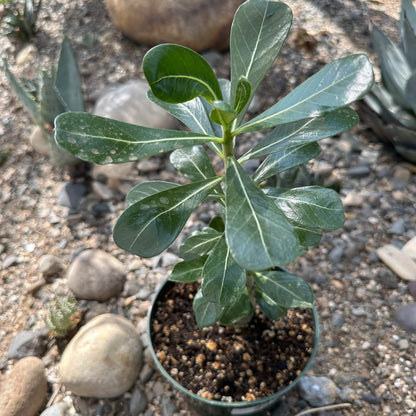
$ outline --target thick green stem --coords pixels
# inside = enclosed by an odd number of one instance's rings
[[[223,135],[223,149],[225,165],[227,162],[227,158],[234,155],[233,142],[233,137],[231,134],[230,129],[224,128]]]

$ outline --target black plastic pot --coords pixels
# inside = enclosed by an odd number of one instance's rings
[[[160,363],[153,348],[152,339],[151,323],[155,312],[158,299],[163,295],[167,288],[175,283],[166,280],[159,288],[153,300],[151,309],[149,310],[148,317],[147,332],[149,340],[149,348],[153,359],[157,368],[163,377],[176,389],[184,394],[190,405],[200,416],[226,416],[261,415],[267,410],[276,405],[280,397],[293,388],[299,381],[303,375],[311,365],[317,350],[319,337],[319,325],[317,312],[314,306],[313,310],[314,330],[315,331],[313,351],[309,360],[299,376],[289,385],[275,393],[267,397],[249,402],[245,401],[237,402],[224,402],[213,400],[203,398],[191,392],[171,377]]]

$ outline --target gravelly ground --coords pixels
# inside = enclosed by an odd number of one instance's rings
[[[412,302],[407,285],[391,272],[377,258],[374,250],[389,242],[401,246],[416,234],[416,175],[413,167],[406,165],[381,145],[365,125],[361,124],[353,131],[339,138],[323,140],[324,152],[310,167],[330,179],[341,180],[347,219],[344,228],[326,234],[321,244],[290,267],[314,286],[322,329],[321,345],[312,373],[332,378],[353,403],[352,408],[325,414],[338,415],[416,415],[416,338],[395,327],[392,316],[398,306]],[[153,290],[167,271],[160,267],[151,269],[152,262],[145,260],[139,262],[116,247],[111,238],[111,224],[123,207],[122,201],[113,201],[114,210],[103,219],[67,225],[67,209],[57,204],[57,193],[68,178],[64,171],[51,165],[46,158],[34,153],[26,139],[32,129],[30,120],[9,91],[4,75],[0,71],[0,148],[8,148],[11,156],[0,168],[0,369],[5,374],[14,364],[7,360],[8,344],[17,332],[41,325],[50,301],[55,297],[67,293],[64,276],[46,285],[34,296],[27,293],[28,288],[39,280],[38,261],[43,254],[54,254],[61,258],[66,268],[77,250],[88,247],[99,248],[111,253],[130,266],[129,279],[136,279]],[[262,110],[332,59],[346,54],[364,51],[370,53],[369,30],[370,19],[394,37],[399,8],[399,1],[323,1],[290,0],[295,18],[290,38],[262,88],[257,110]],[[40,18],[38,36],[32,41],[38,51],[33,58],[20,65],[16,65],[16,57],[22,45],[2,38],[1,46],[14,72],[21,77],[31,77],[35,68],[54,62],[62,33],[68,34],[78,54],[89,110],[98,91],[109,84],[141,76],[140,62],[146,48],[132,43],[114,29],[101,2],[94,0],[55,0],[44,4]],[[124,414],[121,410],[128,399],[128,394],[118,401],[83,401],[73,397],[76,406],[86,407],[88,414],[98,414],[98,408],[106,409],[103,414]],[[135,299],[124,311],[136,324],[143,319],[147,304]],[[54,348],[48,354],[48,372],[52,387],[57,388],[55,372],[59,356]],[[229,57],[226,53],[215,69],[222,75],[228,76]],[[286,399],[294,413],[302,405],[294,394]],[[157,416],[161,412],[160,398],[154,396],[149,406]],[[125,297],[109,302],[108,309],[123,308]],[[149,392],[157,381],[156,374],[145,388]],[[392,227],[398,220],[405,220],[401,231]],[[190,415],[178,399],[178,412]],[[306,29],[313,43],[307,42],[300,28]],[[357,174],[354,168],[366,166],[366,173]],[[192,216],[189,227],[197,225],[197,218]],[[403,169],[411,174],[402,180]],[[16,257],[12,265],[5,264],[12,257]],[[68,394],[60,390],[57,399]]]

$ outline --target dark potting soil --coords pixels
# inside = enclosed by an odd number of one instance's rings
[[[288,316],[276,322],[271,320],[258,310],[249,324],[240,328],[234,328],[215,325],[202,329],[197,327],[192,308],[192,303],[199,284],[175,284],[169,283],[169,287],[158,301],[152,322],[152,343],[159,361],[170,375],[179,383],[189,390],[205,398],[226,401],[251,401],[273,394],[292,382],[301,372],[312,354],[314,337],[314,329],[312,311],[307,309],[293,309],[288,311]]]

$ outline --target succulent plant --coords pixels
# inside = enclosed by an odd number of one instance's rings
[[[54,304],[50,308],[45,321],[50,330],[52,335],[57,338],[62,338],[67,336],[79,323],[80,319],[75,298],[70,296],[65,298],[57,298]]]
[[[402,0],[400,21],[399,23],[400,45],[396,45],[380,30],[376,27],[373,28],[373,40],[381,72],[381,83],[376,83],[364,99],[369,108],[379,116],[382,122],[370,118],[369,123],[378,136],[391,143],[397,152],[404,158],[414,163],[416,162],[416,10],[411,0]]]
[[[13,74],[9,68],[7,60],[3,57],[3,67],[10,86],[15,95],[28,113],[34,123],[40,127],[42,132],[43,137],[48,146],[52,161],[59,165],[76,165],[81,161],[56,145],[52,134],[54,121],[56,116],[67,111],[84,111],[83,97],[80,76],[74,53],[69,39],[65,37],[62,43],[57,68],[53,67],[49,70],[42,70],[34,80],[26,81],[22,84]]]
[[[36,29],[36,25],[42,2],[42,0],[39,0],[37,4],[30,0],[25,0],[22,13],[19,9],[18,2],[5,0],[0,2],[0,4],[6,4],[5,15],[2,20],[2,25],[3,29],[2,36],[12,36],[22,41],[28,41],[35,36]]]

